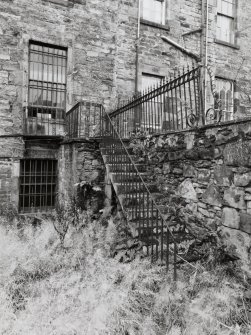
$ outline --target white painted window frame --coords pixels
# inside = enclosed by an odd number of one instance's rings
[[[237,0],[217,0],[217,23],[216,30],[217,28],[216,35],[216,39],[223,42],[231,44],[236,44],[236,39],[234,33],[236,25],[237,13]],[[229,31],[229,37],[225,38],[222,34],[222,29],[224,29],[224,27],[220,24],[220,20],[223,20],[221,19],[228,21],[231,26],[232,24],[232,28]],[[229,4],[233,5],[233,9],[232,13],[227,12],[229,9],[227,4]]]
[[[140,12],[141,19],[152,22],[158,24],[165,25],[166,17],[166,0],[140,0],[141,2],[141,14]],[[144,5],[147,1],[160,2],[161,4],[160,22],[156,20],[153,19],[155,18],[150,18],[145,16],[144,13]]]

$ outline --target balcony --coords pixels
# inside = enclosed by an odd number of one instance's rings
[[[55,108],[41,108],[29,107],[24,109],[23,116],[24,114],[24,136],[42,136],[57,137],[61,137],[65,136],[65,112],[63,109]]]
[[[68,138],[95,138],[100,137],[102,113],[103,113],[103,106],[99,104],[85,101],[81,101],[76,104],[73,108],[66,113],[66,133]]]

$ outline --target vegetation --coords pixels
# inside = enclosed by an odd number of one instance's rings
[[[248,284],[233,263],[210,270],[201,264],[196,266],[184,265],[180,269],[178,282],[174,284],[164,268],[156,265],[151,265],[147,259],[136,259],[130,263],[124,264],[109,256],[117,238],[116,227],[112,219],[102,220],[92,219],[84,212],[77,221],[72,220],[67,229],[64,220],[63,237],[59,228],[59,221],[46,220],[33,226],[30,222],[13,220],[11,224],[3,220],[0,227],[0,335],[45,335],[49,334],[58,335],[156,335],[200,335],[219,334],[226,335],[251,333],[249,305],[250,301],[246,289]]]

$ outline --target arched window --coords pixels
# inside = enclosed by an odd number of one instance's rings
[[[222,121],[232,120],[233,118],[234,97],[234,82],[230,80],[220,78],[216,78],[216,90],[219,95],[219,97],[221,101],[221,109],[223,110],[223,114]]]

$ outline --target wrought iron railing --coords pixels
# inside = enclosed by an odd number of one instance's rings
[[[201,67],[191,68],[176,73],[173,78],[163,80],[157,87],[153,87],[131,99],[124,105],[118,108],[110,114],[111,121],[122,138],[126,138],[130,137],[132,133],[140,131],[148,133],[160,133],[172,130],[180,130],[198,125],[200,121],[204,124],[201,88]]]
[[[102,125],[101,118],[103,107],[101,104],[94,103],[82,101],[76,104],[73,108],[66,113],[66,130],[68,138],[78,138],[100,137],[100,130]]]
[[[35,107],[30,108],[24,108],[23,117],[24,131],[24,135],[39,136],[64,136],[65,132],[65,111],[61,109],[55,109],[51,108],[47,109],[43,108],[33,108]]]
[[[172,233],[169,228],[169,225],[154,198],[150,190],[151,186],[146,184],[141,175],[142,168],[142,164],[134,162],[127,149],[119,133],[113,124],[111,117],[103,110],[104,115],[103,119],[104,123],[101,133],[101,142],[100,146],[102,155],[121,205],[130,223],[136,225],[140,240],[145,242],[145,246],[147,255],[151,256],[152,261],[160,260],[162,264],[165,263],[168,269],[172,266],[175,281],[177,277],[177,243]]]

